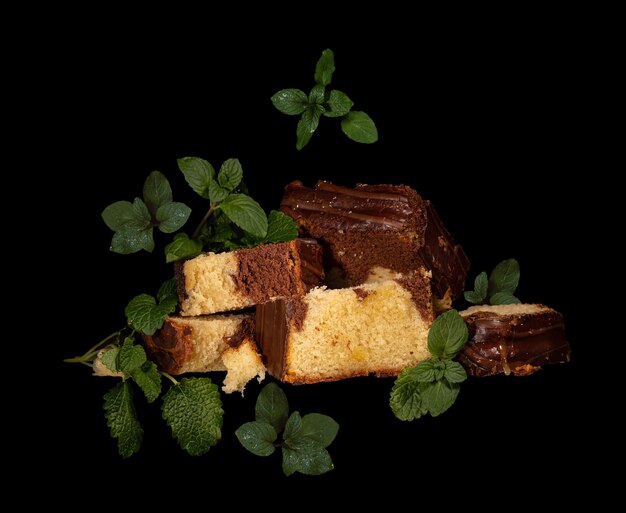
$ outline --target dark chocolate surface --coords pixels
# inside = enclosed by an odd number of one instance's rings
[[[256,340],[263,356],[264,363],[270,375],[278,379],[282,379],[284,373],[285,359],[285,342],[287,338],[289,330],[288,324],[290,316],[287,310],[289,303],[286,299],[279,299],[256,306],[255,330]]]

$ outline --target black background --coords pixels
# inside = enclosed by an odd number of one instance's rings
[[[68,174],[60,178],[65,200],[55,205],[55,213],[66,221],[68,241],[80,245],[80,259],[61,256],[50,286],[69,298],[52,305],[52,313],[63,320],[63,340],[51,348],[53,381],[62,391],[62,410],[55,407],[54,460],[64,462],[70,487],[77,489],[110,479],[147,478],[149,486],[200,486],[208,490],[240,479],[244,490],[266,480],[289,487],[299,484],[309,488],[358,482],[382,493],[404,480],[426,490],[479,486],[508,490],[517,486],[529,462],[534,462],[529,488],[549,490],[556,479],[561,484],[578,477],[578,459],[589,449],[563,441],[580,417],[585,342],[577,282],[571,278],[577,263],[575,231],[585,219],[577,195],[589,186],[570,179],[564,192],[562,176],[585,165],[589,152],[581,142],[582,111],[571,107],[580,94],[582,44],[567,33],[538,25],[458,32],[442,23],[428,37],[399,29],[403,36],[390,41],[374,32],[371,37],[287,34],[272,44],[262,37],[247,45],[224,37],[158,38],[156,33],[120,47],[113,32],[82,33],[80,38],[88,47],[88,59],[73,53],[76,41],[69,40],[54,53],[58,87],[47,99],[46,132],[55,132],[53,119],[62,119],[71,128],[55,146],[59,167],[67,166]],[[159,406],[136,401],[145,436],[141,453],[121,461],[102,414],[102,396],[114,381],[92,377],[85,366],[63,364],[60,359],[78,354],[124,324],[123,306],[137,293],[153,293],[170,274],[161,251],[170,238],[157,232],[154,254],[117,255],[108,251],[111,234],[99,215],[110,202],[139,196],[145,176],[157,168],[169,178],[175,198],[194,209],[187,230],[199,221],[207,205],[187,187],[176,165],[177,157],[201,156],[217,167],[227,158],[240,158],[249,190],[267,211],[278,206],[284,185],[296,178],[311,186],[319,178],[350,186],[357,182],[407,184],[432,201],[455,239],[463,245],[472,263],[469,279],[506,258],[517,257],[522,271],[518,294],[524,301],[546,303],[564,313],[573,362],[549,368],[528,378],[500,377],[467,380],[454,407],[442,416],[406,423],[396,420],[387,405],[392,379],[362,379],[300,387],[284,385],[292,411],[327,413],[342,425],[330,450],[336,469],[323,477],[282,476],[279,454],[263,459],[246,452],[233,436],[235,428],[253,418],[254,402],[262,385],[249,383],[245,396],[223,396],[225,415],[222,441],[204,457],[191,458],[179,450],[160,417]],[[331,87],[344,91],[377,122],[380,139],[375,145],[358,145],[343,136],[337,120],[323,118],[310,144],[299,153],[295,148],[296,119],[277,112],[269,98],[282,87],[312,88],[315,62],[326,46],[335,51],[336,70]]]

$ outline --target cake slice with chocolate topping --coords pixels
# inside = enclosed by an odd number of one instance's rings
[[[208,253],[175,265],[180,305],[180,315],[185,316],[197,316],[243,309],[279,297],[303,294],[311,288],[320,284],[324,276],[322,265],[322,247],[311,239],[298,239],[285,243],[266,244],[251,248],[216,254]]]
[[[370,281],[388,278],[396,273],[409,274],[423,267],[432,272],[432,289],[438,301],[438,310],[450,307],[452,301],[463,292],[469,262],[461,247],[454,242],[429,201],[425,200],[414,190],[407,186],[358,184],[354,189],[319,180],[314,189],[306,187],[298,180],[286,186],[280,209],[295,220],[301,235],[318,239],[323,246],[328,285],[335,288],[358,285]]]

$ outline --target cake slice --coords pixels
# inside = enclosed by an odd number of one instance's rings
[[[430,355],[427,346],[428,331],[434,318],[428,274],[423,270],[406,277],[399,275],[394,279],[342,289],[315,288],[304,296],[278,299],[256,307],[256,339],[264,358],[268,372],[274,377],[287,383],[312,383],[373,374],[380,376],[395,376],[405,368],[427,359]]]
[[[229,315],[215,315],[191,318],[170,317],[165,320],[163,327],[152,336],[144,336],[144,346],[151,359],[156,362],[160,370],[175,375],[191,372],[227,371],[223,389],[227,394],[236,391],[243,392],[246,383],[255,377],[261,382],[265,377],[265,368],[254,340],[254,314],[231,314]]]
[[[256,247],[217,254],[207,253],[175,265],[180,305],[180,316],[197,316],[243,309],[269,300],[275,297],[303,294],[311,288],[320,284],[323,276],[321,247],[313,239],[297,239],[291,242],[260,245]]]
[[[512,374],[520,376],[529,375],[547,364],[568,362],[570,358],[570,348],[566,339],[563,318],[560,313],[546,306],[535,304],[514,304],[510,305],[489,305],[473,306],[460,313],[468,325],[470,339],[456,359],[467,368],[468,375],[485,376],[503,373],[507,375]]]
[[[432,289],[439,303],[438,309],[449,308],[452,300],[460,296],[463,291],[469,262],[461,247],[455,244],[429,201],[423,200],[417,192],[408,186],[358,184],[354,190],[319,180],[314,189],[304,187],[301,181],[294,181],[286,187],[280,209],[295,220],[301,235],[318,239],[323,246],[328,285],[332,287],[354,286],[368,281],[385,279],[397,273],[409,274],[423,267],[432,272]]]

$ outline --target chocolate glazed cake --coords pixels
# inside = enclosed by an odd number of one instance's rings
[[[460,296],[463,290],[469,262],[461,247],[455,244],[429,201],[423,200],[412,188],[405,186],[359,184],[353,189],[319,181],[314,189],[305,187],[299,180],[286,186],[280,209],[295,220],[301,235],[318,239],[323,246],[328,285],[337,288],[388,278],[395,273],[408,274],[423,267],[432,272],[432,286],[434,295],[442,302],[441,308],[449,307],[452,300]]]
[[[465,367],[469,375],[482,376],[501,374],[523,376],[528,375],[540,369],[542,365],[568,362],[570,358],[570,348],[565,336],[563,318],[560,313],[543,305],[525,304],[474,306],[460,313],[468,325],[470,339],[457,358]]]

